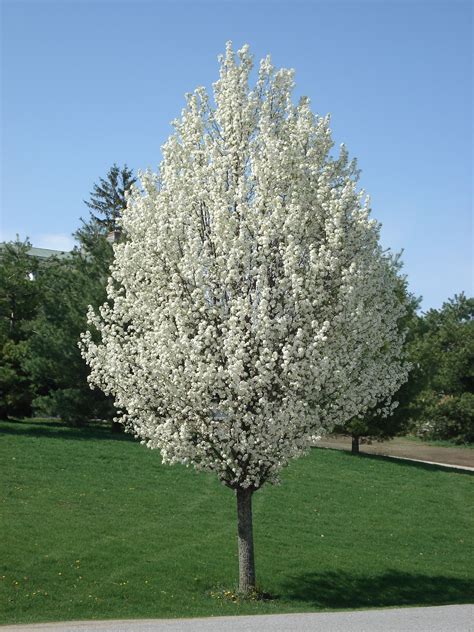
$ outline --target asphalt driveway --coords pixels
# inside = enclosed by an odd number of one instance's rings
[[[223,617],[192,619],[119,621],[90,621],[26,625],[0,626],[0,632],[317,632],[474,632],[474,605],[454,605],[448,606],[376,610],[364,611],[257,616]]]

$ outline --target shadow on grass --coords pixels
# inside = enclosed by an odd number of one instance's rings
[[[461,603],[471,603],[473,598],[473,581],[444,576],[432,576],[408,573],[392,570],[380,575],[368,576],[358,576],[343,572],[307,573],[292,577],[281,587],[286,599],[306,602],[316,609],[326,608],[349,609],[374,607],[443,605]]]
[[[79,427],[72,427],[59,420],[38,420],[32,419],[18,420],[8,419],[7,424],[3,424],[0,428],[0,434],[9,435],[52,438],[70,440],[81,440],[83,441],[100,439],[122,441],[135,441],[131,435],[123,433],[112,433],[111,429],[109,424],[103,424],[93,423]]]

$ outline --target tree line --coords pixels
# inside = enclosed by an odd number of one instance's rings
[[[112,241],[120,238],[119,220],[126,203],[126,193],[136,180],[131,169],[115,165],[95,185],[86,203],[91,213],[74,234],[79,245],[65,258],[52,257],[42,260],[28,254],[32,244],[26,239],[3,244],[0,254],[0,417],[19,418],[33,415],[61,418],[65,423],[80,426],[93,419],[112,420],[115,413],[112,399],[97,389],[91,390],[87,381],[88,369],[77,348],[80,335],[87,327],[87,311],[90,304],[96,311],[106,300],[106,284],[113,255]],[[419,309],[420,300],[408,292],[406,280],[402,278],[399,290],[409,308],[400,326],[407,331],[405,350],[412,367],[407,381],[394,398],[399,404],[389,418],[381,418],[376,407],[363,418],[357,418],[335,431],[352,436],[353,451],[358,452],[360,440],[378,440],[409,432],[431,439],[440,439],[463,443],[474,442],[474,299],[461,294],[448,299],[440,309],[430,309],[422,314]]]
[[[95,184],[86,203],[91,213],[74,234],[78,246],[66,257],[53,256],[42,260],[29,254],[32,245],[27,238],[4,244],[0,253],[0,417],[48,416],[59,417],[68,424],[80,426],[92,419],[114,419],[114,407],[111,399],[98,390],[91,390],[87,381],[88,369],[81,357],[78,345],[80,333],[85,330],[88,305],[96,308],[105,301],[108,272],[113,256],[112,241],[118,238],[118,220],[126,203],[126,193],[136,180],[132,172],[126,165],[120,168],[114,164],[105,177]]]

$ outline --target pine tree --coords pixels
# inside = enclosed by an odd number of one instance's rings
[[[29,374],[25,367],[28,354],[28,341],[31,335],[31,322],[37,313],[40,301],[40,295],[34,278],[38,271],[39,264],[37,259],[29,255],[31,244],[27,239],[23,242],[17,237],[16,241],[3,244],[0,250],[0,416],[25,416],[31,414],[31,403],[34,396],[34,391]]]
[[[136,181],[132,170],[128,168],[126,164],[120,168],[114,163],[107,174],[105,178],[100,178],[99,184],[95,183],[93,189],[90,193],[90,201],[84,200],[85,204],[91,209],[91,220],[96,223],[102,232],[108,233],[119,230],[119,221],[126,206],[126,194]]]

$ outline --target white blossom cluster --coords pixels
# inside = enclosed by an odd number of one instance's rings
[[[122,221],[126,240],[115,246],[115,259],[108,285],[108,300],[97,313],[89,312],[90,331],[82,335],[81,350],[91,369],[90,383],[113,395],[124,425],[150,447],[159,449],[165,463],[181,462],[215,472],[227,486],[258,489],[265,481],[275,482],[282,466],[308,449],[314,436],[384,403],[381,414],[389,413],[391,396],[406,379],[407,367],[402,358],[403,337],[396,326],[405,311],[396,292],[397,269],[379,244],[379,225],[370,216],[369,202],[356,189],[357,171],[343,146],[338,158],[331,157],[332,143],[328,117],[314,116],[305,97],[296,105],[292,103],[293,70],[274,70],[269,57],[261,61],[255,88],[248,87],[253,61],[246,45],[234,55],[230,42],[220,61],[220,78],[214,85],[213,102],[202,87],[187,96],[187,104],[164,148],[159,174],[142,173],[140,189],[133,189]]]

